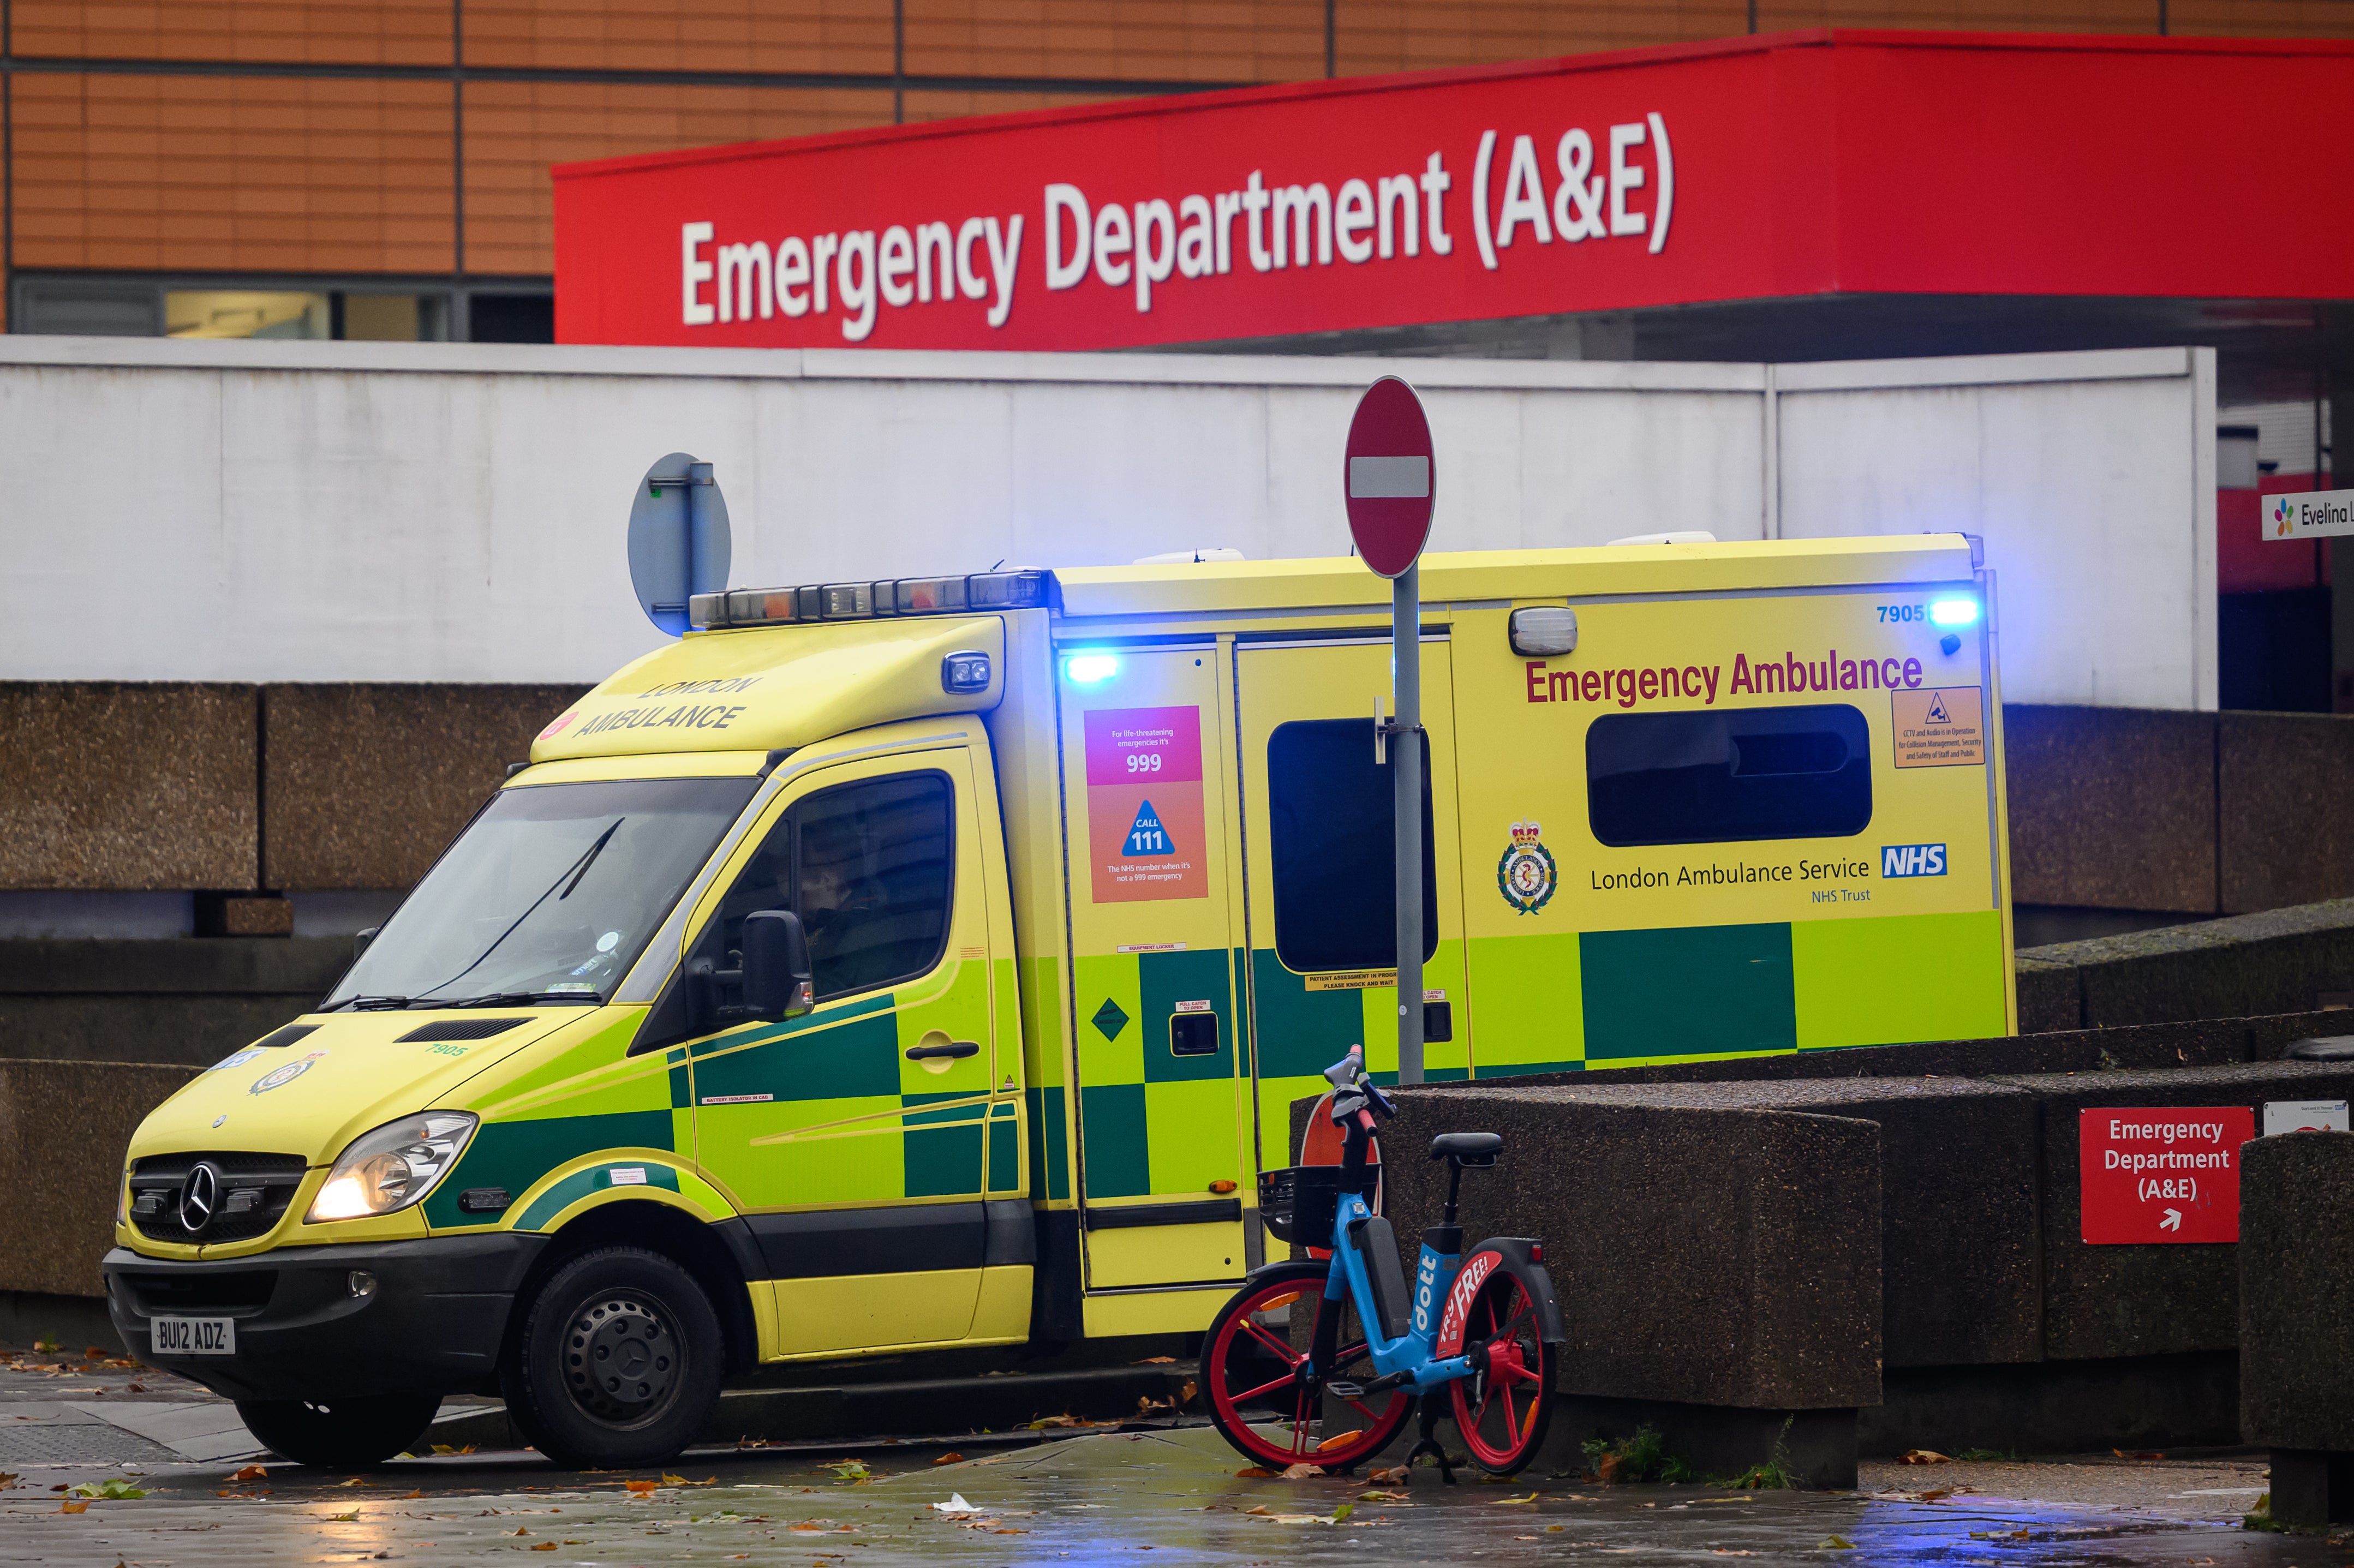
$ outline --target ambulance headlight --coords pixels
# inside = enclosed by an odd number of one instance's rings
[[[1110,679],[1119,673],[1119,659],[1111,654],[1094,653],[1072,655],[1066,662],[1066,673],[1073,683],[1084,685],[1096,684]]]
[[[1929,607],[1929,618],[1934,624],[1944,627],[1965,627],[1975,624],[1979,615],[1979,606],[1976,599],[1962,598],[1934,600]]]
[[[313,1224],[376,1215],[396,1211],[419,1202],[456,1163],[479,1119],[464,1112],[437,1111],[408,1118],[383,1126],[353,1141],[335,1163],[310,1206],[306,1222]]]

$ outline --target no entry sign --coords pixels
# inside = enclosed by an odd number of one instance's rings
[[[1344,488],[1350,526],[1360,557],[1381,577],[1395,579],[1414,564],[1428,537],[1435,501],[1435,467],[1430,429],[1418,397],[1406,382],[1392,376],[1376,381],[1363,396],[1353,416],[1346,445]]]
[[[2239,1239],[2240,1146],[2255,1137],[2252,1107],[2086,1108],[2080,1111],[2080,1181],[2083,1240],[2089,1245],[2234,1243]]]

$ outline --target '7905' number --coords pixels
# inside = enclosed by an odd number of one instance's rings
[[[1883,605],[1878,606],[1879,620],[1883,623],[1922,621],[1928,619],[1925,607],[1920,604]]]

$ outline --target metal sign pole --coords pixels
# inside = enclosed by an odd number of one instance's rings
[[[1389,754],[1394,787],[1398,1083],[1414,1086],[1424,1082],[1424,1047],[1421,804],[1423,789],[1424,749],[1420,739],[1419,592],[1417,563],[1393,579],[1393,671],[1394,722]]]

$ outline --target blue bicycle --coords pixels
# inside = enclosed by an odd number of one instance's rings
[[[1410,1294],[1391,1225],[1370,1206],[1377,1175],[1374,1113],[1394,1118],[1395,1109],[1365,1074],[1362,1048],[1328,1069],[1331,1118],[1344,1133],[1342,1162],[1269,1171],[1260,1177],[1260,1216],[1278,1239],[1303,1244],[1328,1237],[1330,1261],[1285,1261],[1255,1269],[1214,1319],[1203,1344],[1202,1379],[1217,1428],[1246,1457],[1274,1468],[1304,1462],[1342,1471],[1386,1449],[1418,1407],[1423,1420],[1416,1454],[1429,1450],[1448,1462],[1433,1436],[1442,1390],[1469,1456],[1490,1474],[1517,1474],[1541,1447],[1554,1403],[1553,1367],[1564,1334],[1538,1240],[1490,1238],[1465,1254],[1457,1207],[1463,1171],[1493,1169],[1503,1141],[1496,1133],[1449,1133],[1433,1139],[1430,1157],[1449,1163],[1448,1188],[1441,1223],[1426,1231]]]

